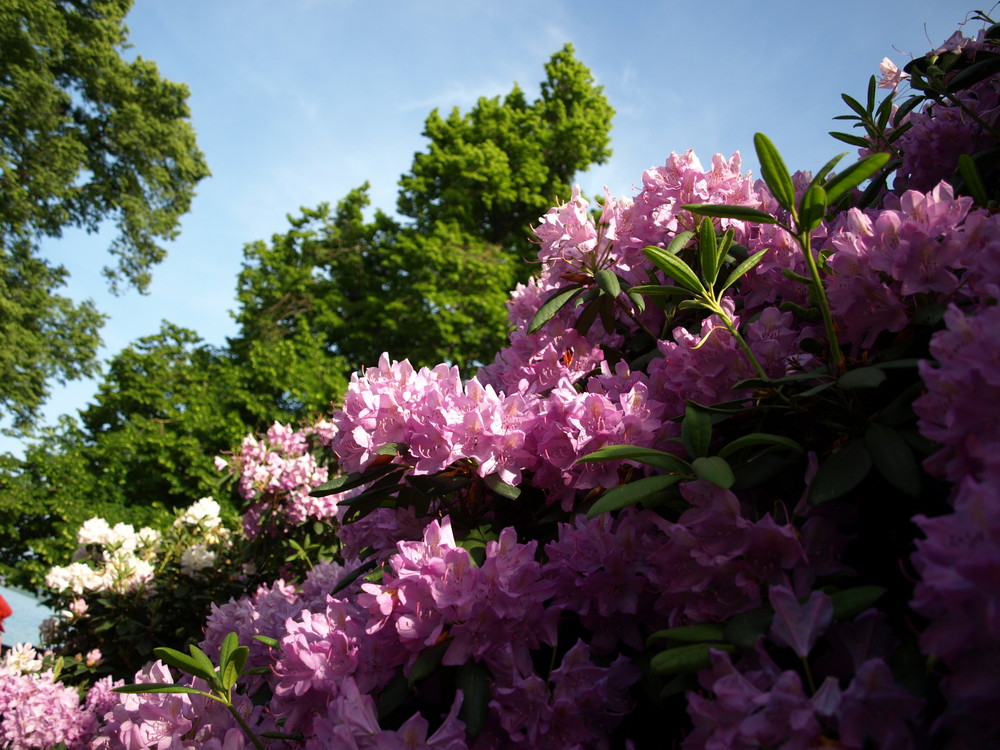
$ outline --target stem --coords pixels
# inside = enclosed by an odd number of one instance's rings
[[[818,302],[828,337],[832,360],[837,372],[842,374],[845,370],[844,358],[840,349],[834,323],[817,264],[811,249],[811,233],[807,230],[794,235],[803,250],[806,262],[809,269]]]
[[[265,750],[264,746],[260,740],[250,728],[231,701],[227,701],[226,706],[235,718],[243,731],[253,744],[257,750]]]
[[[809,666],[808,661],[805,657],[801,657],[801,661],[803,665],[809,688],[811,695],[815,695],[816,691],[815,683]]]
[[[750,363],[760,378],[764,380],[769,380],[769,377],[753,353],[744,339],[735,327],[732,321],[725,312],[720,305],[716,304],[711,309],[721,320],[741,348]]]

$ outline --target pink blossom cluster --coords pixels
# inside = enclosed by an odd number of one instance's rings
[[[628,390],[603,387],[596,381],[592,390],[582,393],[568,380],[562,380],[543,398],[527,386],[524,393],[505,394],[483,385],[474,377],[463,384],[456,368],[413,369],[409,362],[391,362],[384,354],[378,366],[353,377],[341,412],[333,417],[339,431],[331,446],[344,470],[357,472],[372,464],[380,448],[393,444],[404,447],[403,460],[410,463],[414,474],[434,474],[461,460],[472,460],[480,477],[493,475],[510,484],[519,484],[525,471],[535,472],[535,485],[549,488],[552,500],[572,504],[573,490],[609,484],[616,467],[585,467],[576,465],[580,457],[604,445],[617,443],[650,444],[657,428],[659,407],[649,398],[644,378],[632,378]],[[632,376],[620,371],[625,380]]]
[[[245,437],[239,451],[229,460],[216,457],[216,468],[235,472],[238,477],[238,489],[242,497],[251,502],[243,517],[244,534],[251,539],[261,532],[261,519],[264,512],[280,515],[292,523],[301,523],[308,518],[325,519],[333,517],[337,511],[335,499],[314,498],[308,493],[328,479],[328,467],[319,464],[310,444],[309,437],[316,434],[326,441],[332,437],[330,425],[326,423],[300,430],[275,422],[260,439],[250,436]]]
[[[100,697],[107,694],[109,680],[101,681],[91,692],[91,697],[82,705],[77,691],[55,680],[52,671],[37,673],[23,673],[6,665],[0,667],[0,746],[7,748],[52,748],[62,744],[69,750],[85,749],[98,727],[98,721],[107,705]]]

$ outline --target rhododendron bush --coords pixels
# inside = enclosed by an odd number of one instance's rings
[[[833,160],[817,173],[790,173],[768,137],[754,138],[764,180],[752,179],[737,154],[703,164],[689,151],[646,171],[633,199],[606,195],[596,207],[578,191],[538,220],[539,275],[510,295],[511,343],[469,381],[447,364],[418,369],[389,354],[353,377],[340,409],[313,427],[276,426],[218,463],[235,474],[246,505],[243,533],[264,559],[248,595],[213,604],[201,642],[186,652],[161,647],[99,720],[91,746],[103,748],[619,748],[990,747],[1000,743],[1000,338],[1000,215],[994,214],[999,162],[983,149],[997,145],[999,79],[993,27],[972,40],[959,34],[903,71],[883,63],[885,86],[910,85],[912,98],[877,101],[874,77],[865,103],[845,96],[857,133],[837,136],[862,148],[860,162]]]

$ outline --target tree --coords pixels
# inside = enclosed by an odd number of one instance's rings
[[[196,184],[209,173],[189,120],[188,88],[161,78],[154,63],[140,58],[124,59],[128,31],[123,22],[133,0],[0,0],[0,279],[7,288],[32,284],[33,294],[20,294],[17,304],[0,308],[0,354],[5,360],[17,352],[17,364],[3,363],[3,369],[25,368],[38,376],[0,380],[0,405],[13,413],[16,427],[29,423],[47,394],[47,378],[73,378],[92,373],[99,319],[89,304],[75,305],[53,292],[64,282],[66,271],[38,257],[38,240],[58,236],[69,226],[95,232],[103,222],[113,221],[119,233],[109,247],[116,264],[104,270],[113,292],[131,286],[145,292],[152,267],[166,256],[159,242],[176,236],[180,216],[188,211]],[[70,336],[47,335],[64,324]]]
[[[587,67],[575,59],[573,47],[568,43],[545,64],[546,78],[540,85],[540,98],[530,105],[518,85],[502,100],[483,98],[464,116],[455,107],[446,119],[435,109],[426,120],[424,134],[430,141],[427,153],[416,153],[410,173],[401,177],[398,211],[413,219],[417,230],[428,231],[439,221],[453,221],[462,230],[528,258],[534,257],[528,239],[530,226],[551,207],[557,198],[568,198],[572,177],[592,165],[604,163],[611,155],[609,133],[614,112]],[[520,268],[519,279],[527,278],[530,269]]]
[[[246,263],[239,279],[239,291],[241,336],[231,344],[236,354],[272,347],[279,341],[302,344],[300,366],[316,353],[325,359],[326,385],[327,401],[343,390],[349,372],[375,363],[384,350],[422,365],[448,361],[468,370],[498,349],[506,334],[505,299],[514,282],[514,261],[499,248],[461,230],[454,221],[440,221],[424,232],[400,225],[379,211],[372,222],[365,222],[361,213],[369,202],[366,185],[351,192],[332,213],[328,204],[302,211],[302,217],[290,218],[292,229],[284,235],[275,235],[270,245],[259,242],[246,247]]]
[[[531,255],[530,228],[559,195],[569,197],[571,179],[579,171],[607,159],[612,109],[587,69],[567,45],[548,61],[539,99],[530,104],[517,84],[505,98],[482,99],[464,116],[456,108],[445,120],[435,109],[427,119],[424,133],[430,140],[427,152],[416,153],[410,173],[401,176],[398,209],[410,221],[400,222],[377,210],[371,222],[362,219],[369,202],[366,185],[350,192],[332,213],[328,204],[301,211],[288,232],[247,246],[238,288],[240,335],[233,343],[235,353],[250,351],[257,342],[290,341],[296,337],[336,358],[334,368],[347,372],[375,363],[383,351],[421,366],[450,361],[470,374],[477,365],[489,361],[507,337],[505,302],[511,288],[533,271],[522,259]]]

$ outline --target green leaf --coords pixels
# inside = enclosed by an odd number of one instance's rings
[[[493,492],[505,498],[512,500],[516,500],[521,494],[521,488],[507,483],[500,479],[499,475],[495,474],[491,474],[484,478],[484,484]]]
[[[573,326],[576,331],[582,335],[586,335],[592,326],[598,315],[603,300],[603,296],[599,296],[589,301],[584,307]]]
[[[718,247],[714,225],[710,217],[704,217],[700,225],[700,254],[702,278],[706,288],[710,289],[715,283],[718,273]]]
[[[672,285],[650,285],[638,285],[630,288],[629,293],[644,294],[652,296],[682,296],[687,297],[691,295],[690,291],[680,286]]]
[[[781,206],[789,211],[794,211],[795,193],[794,186],[789,172],[776,148],[767,136],[762,133],[756,133],[754,137],[755,147],[761,167],[761,172],[764,180],[772,194]]]
[[[719,450],[717,455],[722,458],[727,458],[734,453],[747,448],[764,445],[773,446],[782,446],[790,449],[798,453],[804,452],[804,448],[795,441],[782,436],[766,433],[748,433],[728,443]]]
[[[855,99],[847,94],[840,94],[843,100],[853,111],[859,115],[861,119],[867,119],[868,111]]]
[[[233,651],[239,646],[238,637],[235,632],[230,632],[224,638],[220,648],[219,667],[224,670],[229,663],[232,656]]]
[[[654,497],[664,490],[680,482],[684,477],[678,474],[667,474],[642,478],[632,482],[614,487],[606,491],[594,504],[587,513],[588,518],[594,518],[603,513],[617,510],[635,505]]]
[[[724,218],[770,224],[777,223],[777,219],[772,215],[760,210],[742,206],[708,203],[710,204],[686,204],[681,207],[695,214],[716,218]]]
[[[737,647],[743,649],[752,649],[756,644],[760,636],[768,632],[774,617],[773,611],[766,607],[756,609],[740,613],[731,618],[725,627],[725,640]]]
[[[229,663],[222,669],[221,676],[221,683],[222,691],[228,694],[235,685],[239,677],[239,672],[234,663]]]
[[[174,649],[165,647],[158,647],[153,649],[154,656],[168,665],[193,676],[199,677],[211,685],[217,678],[214,667],[203,653],[204,661],[208,663],[206,668],[203,660],[188,656]]]
[[[879,153],[867,157],[849,167],[832,178],[825,186],[828,204],[834,204],[845,193],[861,184],[884,166],[890,160],[890,155],[886,153]]]
[[[871,468],[872,462],[863,439],[857,439],[838,452],[832,455],[821,464],[810,488],[809,503],[817,505],[842,496],[856,487],[864,480]]]
[[[557,290],[551,295],[546,300],[535,314],[528,328],[528,333],[534,333],[550,320],[567,304],[582,291],[582,287],[578,284]]]
[[[922,487],[920,467],[909,445],[897,430],[879,423],[872,423],[867,429],[865,435],[865,445],[875,467],[883,477],[887,481],[902,492],[912,497],[918,497]]]
[[[277,648],[280,646],[280,642],[278,640],[271,637],[260,635],[256,635],[252,637],[267,646],[271,648]]]
[[[813,183],[804,194],[799,209],[799,231],[814,231],[822,221],[825,215],[828,202],[828,198],[826,192],[822,186]]]
[[[361,472],[338,476],[315,488],[309,493],[311,497],[323,497],[344,492],[372,482],[393,472],[402,471],[403,467],[397,464],[388,463],[371,467]]]
[[[691,625],[676,627],[658,631],[649,636],[646,640],[647,647],[658,641],[669,640],[692,643],[701,643],[711,641],[721,641],[724,637],[724,629],[722,625],[708,624]]]
[[[594,278],[598,286],[606,295],[615,298],[620,294],[621,288],[619,280],[616,274],[609,269],[603,268],[598,270],[594,274]]]
[[[643,251],[649,260],[669,277],[681,286],[696,294],[705,292],[703,287],[691,268],[683,261],[675,255],[655,246],[647,246]]]
[[[685,674],[697,672],[711,666],[711,650],[724,651],[730,653],[735,652],[735,648],[728,644],[716,644],[700,643],[669,649],[653,656],[650,662],[650,668],[654,673],[663,675],[670,674]]]
[[[691,473],[691,465],[673,454],[650,448],[646,448],[630,445],[608,445],[578,459],[576,463],[586,463],[617,460],[628,460],[656,467],[669,472]]]
[[[838,622],[851,619],[870,608],[886,593],[887,589],[879,586],[867,585],[836,592],[830,595],[834,610],[833,619]]]
[[[984,55],[984,59],[979,60],[956,74],[953,78],[949,80],[946,89],[950,93],[955,93],[986,79],[1000,72],[1000,57],[994,54],[988,56]]]
[[[975,163],[971,157],[967,154],[961,154],[958,158],[958,170],[965,184],[967,191],[980,206],[986,206],[988,202],[988,197]]]
[[[740,278],[745,275],[763,260],[764,256],[770,248],[766,248],[759,251],[742,262],[733,270],[727,278],[722,287],[722,291],[728,289]]]
[[[681,438],[686,450],[691,458],[707,456],[712,436],[712,419],[711,414],[688,403],[686,407],[684,418],[681,423]]]
[[[672,254],[677,255],[688,243],[695,235],[695,233],[691,231],[687,230],[676,234],[667,246],[666,251]]]
[[[838,378],[838,383],[841,387],[849,389],[857,389],[876,388],[887,379],[885,372],[879,367],[871,366],[867,366],[850,370]]]
[[[871,148],[871,143],[866,138],[851,134],[840,132],[829,132],[829,135],[842,142],[861,148]]]
[[[112,692],[128,694],[163,693],[195,694],[214,699],[216,697],[206,692],[195,688],[179,685],[172,683],[138,683],[112,688]]]
[[[459,718],[465,723],[467,735],[471,738],[475,738],[481,732],[484,727],[491,695],[490,685],[491,677],[490,672],[483,665],[470,661],[460,668],[456,677],[457,687],[463,691],[463,702],[459,712]]]
[[[444,654],[451,644],[448,639],[423,650],[414,661],[407,678],[408,685],[411,688],[434,673],[441,665]]]
[[[249,655],[249,648],[246,646],[240,646],[233,651],[230,663],[235,666],[238,674],[242,674],[244,668]]]
[[[698,478],[709,482],[725,489],[731,488],[735,482],[735,477],[731,468],[724,458],[717,456],[696,458],[692,463],[693,468]]]
[[[628,290],[627,294],[632,303],[635,308],[636,314],[642,314],[645,310],[645,300],[641,293],[638,293],[634,287]]]
[[[822,185],[827,176],[848,152],[842,152],[831,159],[825,164],[821,170],[814,175],[810,187],[813,185]]]

